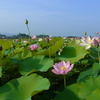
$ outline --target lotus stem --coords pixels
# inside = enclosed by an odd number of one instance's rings
[[[99,64],[99,68],[98,75],[100,71],[100,53],[98,47],[97,49],[98,55]]]
[[[29,36],[29,41],[30,39],[30,30],[28,26],[28,20],[26,19],[25,23],[27,27]]]
[[[64,74],[64,88],[66,88],[66,76]]]
[[[28,24],[26,24],[28,30],[29,38],[30,40],[30,30],[28,26]]]
[[[100,53],[98,49],[98,53],[99,63],[99,69],[100,67]]]
[[[49,58],[51,58],[51,54],[50,49],[49,47]]]
[[[3,49],[1,45],[0,46],[0,63],[1,61],[0,66],[0,72],[2,72],[2,66],[3,68],[2,61],[2,51]],[[0,74],[0,77],[2,77],[2,74]]]

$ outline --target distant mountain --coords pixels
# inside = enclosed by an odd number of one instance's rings
[[[1,34],[8,36],[12,36],[16,34],[8,33],[3,33]]]

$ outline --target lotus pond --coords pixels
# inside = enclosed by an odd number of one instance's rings
[[[88,37],[74,38],[50,37],[44,38],[33,38],[35,37],[28,39],[18,39],[10,40],[0,39],[0,100],[100,100],[100,47],[99,45],[100,39],[98,36],[94,37],[86,36]]]

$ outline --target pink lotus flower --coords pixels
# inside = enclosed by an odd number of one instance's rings
[[[37,38],[35,34],[32,38],[32,39],[36,39]]]
[[[100,32],[96,32],[94,33],[98,35],[99,33]]]
[[[94,40],[94,46],[98,48],[99,47],[99,43],[95,38]]]
[[[15,42],[16,40],[16,42],[20,40],[16,39]]]
[[[81,46],[86,46],[85,49],[87,49],[91,48],[91,47],[94,43],[94,38],[92,38],[89,36],[85,38],[83,36],[81,40],[83,43],[78,44]]]
[[[100,40],[97,41],[100,43]]]
[[[2,39],[4,39],[4,36],[2,36]]]
[[[31,51],[38,49],[39,46],[35,44],[31,45],[30,46],[30,50],[33,50]]]
[[[100,36],[98,36],[96,37],[93,38],[98,41],[100,44]]]
[[[46,37],[45,40],[47,42],[49,42],[49,37]]]
[[[75,64],[71,64],[70,66],[70,62],[69,60],[66,64],[63,60],[61,62],[57,63],[56,62],[54,66],[53,64],[54,69],[52,69],[52,72],[55,74],[60,75],[58,74],[65,75],[70,71],[73,69],[74,65]]]

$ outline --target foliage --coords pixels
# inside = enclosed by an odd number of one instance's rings
[[[49,83],[48,79],[42,78],[41,76],[34,74],[27,76],[23,76],[17,79],[14,79],[5,84],[4,86],[0,87],[0,100],[31,100],[31,96],[32,96],[44,90],[47,90],[48,89],[50,84]]]
[[[84,46],[82,46],[78,45],[82,42],[80,38],[72,37],[65,38],[59,37],[50,37],[45,35],[45,37],[43,34],[41,41],[39,41],[39,38],[32,39],[28,37],[24,34],[21,33],[17,35],[18,39],[0,39],[0,100],[95,100],[93,99],[99,100],[100,98],[99,91],[100,93],[100,45],[98,48],[94,45],[89,44],[91,48],[90,47],[87,51]],[[69,61],[70,63],[74,65],[73,69],[69,71],[66,75],[56,75],[52,73],[53,65],[56,65],[58,68],[61,64],[61,68],[65,68],[66,67],[62,64],[58,63],[63,61],[61,60],[65,60],[62,62],[66,62]],[[34,50],[30,50],[30,45],[34,45],[35,44],[39,46],[38,48]],[[64,77],[64,81],[63,83],[63,79]],[[65,83],[65,85],[62,84]],[[84,41],[85,37],[83,40]],[[67,65],[66,68],[67,70]]]

